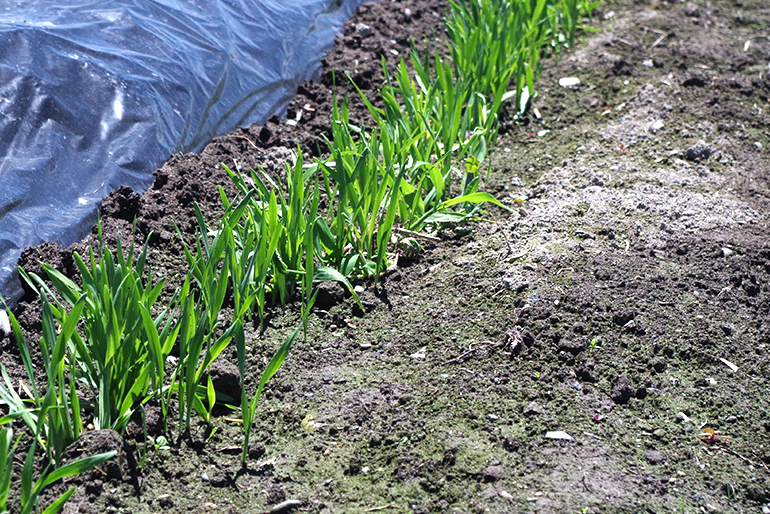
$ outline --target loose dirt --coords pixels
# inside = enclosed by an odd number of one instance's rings
[[[337,288],[325,287],[305,341],[298,342],[259,405],[248,469],[239,466],[238,449],[242,436],[237,412],[222,408],[211,428],[199,422],[188,439],[171,430],[168,444],[145,447],[138,425],[121,439],[93,436],[75,446],[93,452],[116,446],[122,451],[117,469],[93,471],[73,481],[82,484],[64,512],[416,512],[588,512],[770,512],[770,172],[767,165],[770,82],[770,10],[762,0],[716,0],[708,3],[608,2],[586,24],[594,29],[574,50],[546,62],[538,96],[524,121],[505,116],[500,139],[489,159],[489,177],[484,186],[516,210],[513,215],[494,210],[475,223],[441,232],[441,243],[430,246],[375,285],[363,282],[363,313]],[[174,223],[187,235],[194,234],[193,205],[198,202],[212,221],[220,214],[218,185],[234,193],[220,164],[265,168],[278,176],[296,144],[313,155],[324,151],[323,135],[329,135],[330,88],[348,73],[371,95],[381,82],[380,57],[392,65],[408,54],[410,36],[441,42],[445,2],[387,0],[361,7],[326,60],[322,83],[303,85],[286,118],[239,130],[215,140],[199,155],[177,155],[156,172],[155,186],[142,196],[120,188],[103,202],[103,223],[108,242],[131,240],[131,221],[137,216],[135,242],[149,237],[153,273],[167,277],[170,294],[186,272]],[[250,332],[251,389],[277,346],[298,323],[297,307],[272,308],[266,333]],[[71,273],[73,249],[82,252],[94,238],[66,250],[50,244],[26,250],[22,264],[33,271],[39,258]],[[214,374],[220,389],[238,387],[233,351],[218,361]],[[32,342],[39,327],[36,302],[30,294],[17,309]],[[3,362],[21,377],[12,339],[2,340]],[[729,438],[708,442],[699,437],[708,427]],[[562,77],[579,77],[580,84],[566,89],[558,83]],[[359,102],[353,101],[355,115],[363,119]]]

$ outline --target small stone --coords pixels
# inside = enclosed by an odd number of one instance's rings
[[[370,36],[372,33],[372,29],[368,25],[361,23],[355,25],[355,34],[363,38]]]
[[[526,406],[524,410],[524,414],[528,416],[540,414],[542,411],[540,405],[533,401]]]
[[[615,325],[623,327],[623,326],[627,325],[630,321],[634,319],[636,315],[636,311],[630,310],[626,310],[613,314],[613,319],[612,320]]]
[[[207,482],[211,481],[207,473],[205,471],[201,476],[202,481]]]
[[[359,285],[358,285],[354,287],[354,291],[358,294],[364,293],[365,289],[363,286]]]
[[[749,485],[745,490],[746,495],[749,499],[758,503],[762,503],[766,501],[767,497],[768,497],[763,488],[756,485]]]
[[[724,247],[722,249],[721,247],[722,256],[726,258],[731,256],[734,253],[731,249]]]
[[[762,149],[762,143],[760,142],[755,142],[754,145],[756,148],[761,149]]]
[[[662,357],[654,357],[651,362],[651,366],[657,373],[661,373],[665,371],[667,367],[666,359]]]
[[[368,343],[360,343],[359,346],[359,348],[364,350],[366,349],[370,349],[372,346],[372,344]]]
[[[412,17],[412,13],[411,9],[407,8],[403,11],[404,20],[407,22],[411,21]]]
[[[651,450],[646,453],[645,457],[648,463],[655,465],[663,463],[666,459],[665,455],[659,451]]]
[[[684,8],[684,12],[687,16],[692,17],[700,17],[701,14],[698,5],[693,2],[690,2],[686,4]]]
[[[521,445],[517,439],[510,435],[506,435],[503,442],[503,447],[506,451],[511,452],[518,451]]]
[[[737,417],[733,415],[726,417],[725,421],[729,423],[733,423],[737,421]]]
[[[613,387],[611,397],[616,404],[621,405],[628,403],[634,393],[634,390],[627,378],[623,376],[617,376],[612,382]]]
[[[649,60],[645,60],[642,62],[643,66],[648,67],[653,67],[654,65],[653,61],[648,59]]]
[[[280,503],[271,508],[270,514],[287,514],[302,506],[302,502],[298,500],[287,500]]]
[[[575,77],[567,77],[559,79],[559,85],[566,88],[570,88],[576,86],[580,84],[580,79]]]
[[[704,78],[700,76],[695,75],[688,78],[681,83],[685,87],[702,87],[706,86],[707,82]]]
[[[710,157],[713,151],[711,146],[701,140],[694,145],[688,149],[685,154],[686,159],[688,160],[697,162],[701,161],[706,160]]]
[[[664,125],[663,121],[659,120],[657,120],[651,124],[649,128],[649,131],[654,134],[664,129]]]
[[[501,464],[497,461],[493,461],[483,470],[482,474],[484,482],[494,482],[505,478],[506,474],[505,470]]]
[[[562,339],[559,342],[559,349],[563,351],[571,354],[576,356],[587,348],[589,343],[587,338],[583,337],[576,338]]]

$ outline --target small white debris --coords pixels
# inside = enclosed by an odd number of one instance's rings
[[[717,385],[717,381],[713,378],[712,377],[708,377],[706,380],[709,385],[711,386],[715,386]]]
[[[642,62],[643,66],[650,68],[648,67],[653,67],[654,64],[652,60],[645,60]]]
[[[720,357],[719,360],[729,367],[733,372],[737,372],[739,368],[738,367],[738,366],[729,361],[725,359]]]
[[[502,498],[509,501],[514,501],[514,497],[511,494],[504,490],[498,490],[498,495]]]
[[[756,148],[761,149],[762,149],[762,143],[760,142],[755,142],[754,145]]]
[[[410,355],[410,358],[417,359],[424,359],[426,356],[426,348],[428,347],[422,347],[416,352]]]
[[[0,310],[0,331],[6,336],[10,335],[11,331],[11,327],[9,317],[5,310]]]
[[[721,250],[724,258],[729,257],[734,253],[731,249],[725,247],[721,248]]]
[[[576,77],[565,77],[560,79],[559,80],[559,85],[563,87],[568,88],[579,85],[580,83],[580,79]]]
[[[365,466],[361,468],[361,472],[365,474],[369,472],[370,468],[369,466]]]
[[[649,130],[652,133],[656,133],[664,129],[664,125],[663,121],[660,120],[656,120],[650,125]]]
[[[685,413],[680,411],[680,412],[677,413],[677,417],[682,420],[683,423],[689,423],[692,421],[691,420]]]
[[[537,135],[538,137],[542,137],[549,133],[551,131],[547,129],[544,129],[539,131],[538,130]]]
[[[364,293],[365,289],[363,286],[359,285],[358,285],[354,287],[354,291],[358,294]]]
[[[746,40],[743,49],[743,51],[746,52],[748,51],[751,45],[751,40]]]
[[[201,476],[202,481],[207,482],[211,481],[207,473],[205,471]]]
[[[276,505],[271,508],[270,514],[286,514],[292,512],[302,506],[302,502],[298,500],[293,499],[287,500]]]
[[[572,441],[575,439],[564,431],[547,431],[544,437],[548,439],[567,440]]]

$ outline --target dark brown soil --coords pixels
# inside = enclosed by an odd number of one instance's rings
[[[241,469],[237,452],[243,437],[236,413],[223,407],[211,428],[199,421],[191,438],[179,438],[172,419],[168,445],[149,445],[143,466],[136,450],[145,447],[139,429],[131,429],[124,444],[93,434],[74,449],[102,451],[101,439],[122,450],[118,469],[86,474],[65,512],[678,512],[763,512],[770,507],[770,237],[769,104],[770,10],[761,0],[716,0],[709,3],[609,2],[586,24],[597,29],[568,54],[546,61],[540,92],[527,119],[514,123],[509,115],[490,159],[490,176],[484,187],[518,210],[512,217],[493,212],[475,224],[442,233],[442,242],[362,293],[365,315],[333,287],[312,316],[308,341],[297,343],[258,407],[250,467]],[[380,57],[392,65],[408,54],[410,37],[435,43],[443,38],[444,1],[386,1],[361,7],[326,60],[322,83],[302,86],[285,119],[237,130],[210,143],[200,155],[177,155],[157,171],[154,187],[140,196],[123,187],[104,200],[102,220],[107,243],[148,240],[153,273],[167,278],[169,295],[187,271],[175,227],[192,236],[196,201],[213,223],[221,213],[218,186],[235,193],[220,163],[245,168],[260,166],[279,177],[297,144],[312,156],[324,152],[334,83],[345,86],[345,72],[373,99],[382,80]],[[252,388],[277,345],[298,323],[296,307],[273,307],[266,332],[249,334]],[[72,274],[72,254],[94,244],[94,237],[67,250],[51,244],[25,250],[21,265],[36,272],[39,259]],[[28,294],[18,310],[30,343],[40,331],[35,297]],[[216,365],[219,388],[237,385],[232,351]],[[22,377],[12,341],[5,339],[3,361],[13,376]],[[709,443],[698,437],[706,427],[731,438]],[[366,121],[360,104],[352,95],[353,118]],[[560,87],[562,77],[579,77],[580,86]],[[546,438],[550,431],[564,431],[570,439]]]

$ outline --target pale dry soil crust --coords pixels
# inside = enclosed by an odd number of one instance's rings
[[[770,501],[770,232],[769,109],[770,9],[763,1],[722,1],[690,3],[613,2],[602,6],[589,23],[595,29],[573,51],[547,62],[538,97],[525,120],[515,123],[507,116],[485,185],[516,212],[491,211],[479,222],[440,233],[442,241],[375,284],[363,283],[364,314],[335,287],[327,287],[311,320],[308,340],[298,342],[258,408],[252,460],[241,470],[236,449],[242,438],[236,412],[222,408],[212,430],[199,423],[188,441],[169,433],[170,447],[151,450],[141,469],[131,461],[142,435],[129,434],[120,466],[87,475],[66,512],[269,512],[361,513],[366,512],[541,512],[760,512]],[[139,212],[138,238],[154,230],[150,251],[159,272],[176,285],[184,270],[167,209],[176,204],[189,217],[192,199],[206,204],[213,219],[218,195],[206,180],[228,183],[216,166],[237,156],[244,167],[261,165],[278,174],[296,141],[312,149],[329,116],[328,70],[351,72],[364,87],[377,87],[377,73],[357,70],[366,61],[407,51],[410,26],[419,27],[418,39],[439,37],[444,3],[389,2],[363,8],[326,62],[325,83],[307,86],[289,113],[297,125],[279,121],[242,130],[213,142],[201,156],[176,156],[159,171],[156,186],[141,199],[126,190],[105,201],[107,233],[130,237],[129,220]],[[274,308],[265,334],[250,333],[252,388],[276,346],[298,323],[296,307]],[[27,254],[57,258],[60,269],[72,268],[67,252],[47,247]],[[221,387],[233,387],[234,354],[216,372]],[[21,305],[26,331],[34,334],[34,303]],[[698,437],[706,427],[731,438],[709,444]],[[78,448],[108,446],[97,433]],[[560,87],[562,77],[579,77],[579,86]],[[570,439],[546,439],[547,431],[564,431]],[[354,24],[366,23],[374,33],[366,33]],[[403,9],[410,8],[413,20],[403,20]]]

